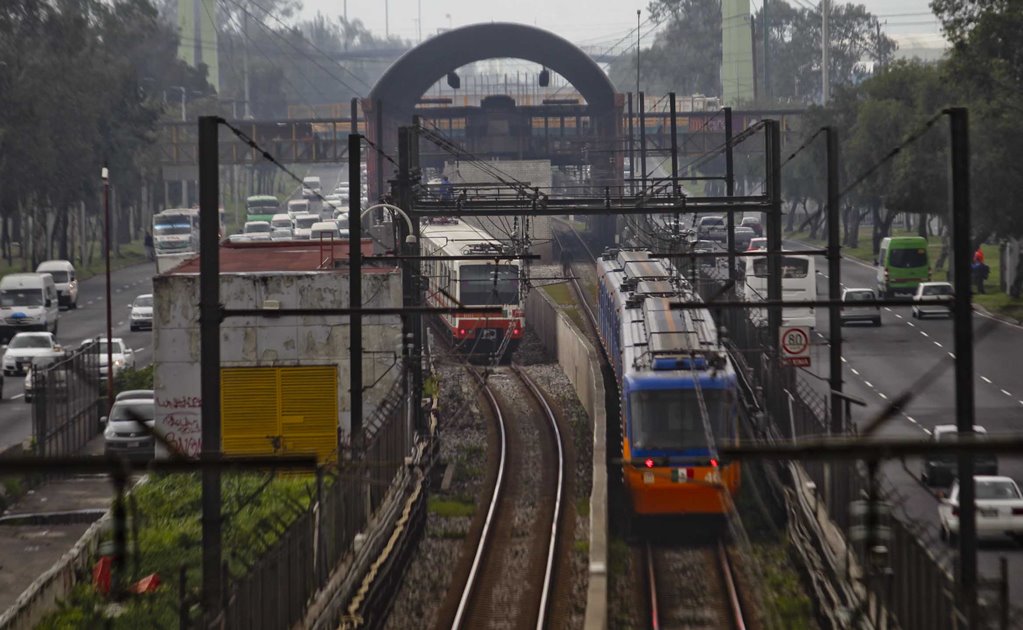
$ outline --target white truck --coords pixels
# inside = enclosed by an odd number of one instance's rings
[[[177,266],[186,260],[198,254],[199,248],[199,219],[197,211],[190,209],[169,209],[153,216],[153,242],[155,253],[158,273],[163,273]]]

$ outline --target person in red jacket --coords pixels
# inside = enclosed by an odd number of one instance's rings
[[[974,263],[984,263],[984,255],[981,247],[979,246],[974,255]]]

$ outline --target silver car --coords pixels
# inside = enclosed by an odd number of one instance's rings
[[[951,299],[954,295],[952,284],[945,282],[923,282],[918,285],[914,298],[919,303],[912,306],[912,317],[921,319],[928,315],[952,316],[952,303]]]
[[[116,401],[112,407],[108,416],[101,418],[101,422],[105,423],[104,438],[106,454],[130,458],[153,459],[155,450],[155,442],[152,436],[152,430],[154,425],[155,405],[154,399],[142,399],[130,398]]]
[[[136,331],[146,329],[152,329],[153,325],[153,294],[144,294],[136,297],[130,307],[130,331]]]
[[[875,326],[881,326],[881,315],[880,306],[874,305],[862,305],[857,303],[869,302],[877,299],[875,292],[868,288],[852,288],[842,291],[842,305],[840,317],[842,326],[854,322],[868,322]]]

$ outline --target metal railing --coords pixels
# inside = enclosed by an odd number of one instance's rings
[[[31,371],[32,421],[35,453],[39,455],[52,456],[71,455],[77,453],[101,431],[100,418],[105,402],[100,390],[100,369],[97,342],[93,340],[73,351],[66,352],[63,357],[50,364]]]

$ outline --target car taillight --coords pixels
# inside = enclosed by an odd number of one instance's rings
[[[710,461],[710,465],[715,468],[718,467],[719,464],[717,459],[712,458]]]
[[[646,459],[644,463],[647,468],[653,468],[654,466],[654,462],[652,459],[648,458],[649,459]]]
[[[1023,515],[1023,507],[1015,507],[1017,508],[1012,508],[1012,514],[1015,515]]]

